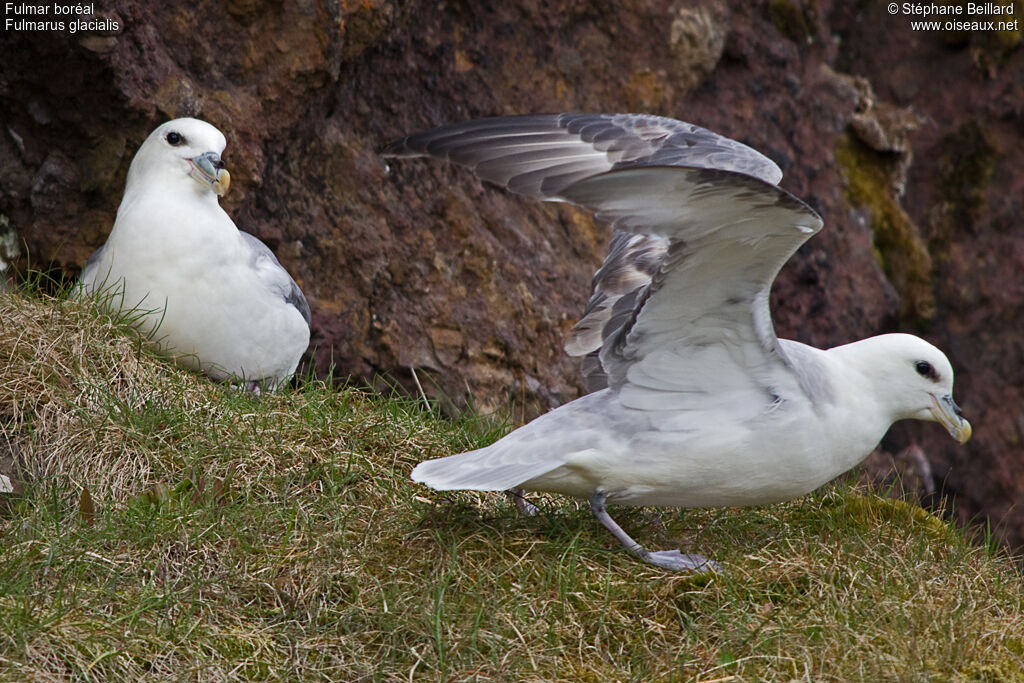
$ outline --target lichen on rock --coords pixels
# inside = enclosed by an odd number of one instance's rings
[[[836,157],[846,181],[846,197],[850,204],[868,209],[870,213],[874,245],[879,264],[902,297],[901,317],[921,324],[935,314],[935,302],[932,290],[932,261],[919,229],[900,204],[894,193],[884,154],[870,148],[853,135],[845,134],[839,138]]]

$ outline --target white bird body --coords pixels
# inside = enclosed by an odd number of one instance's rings
[[[392,156],[435,155],[465,164],[483,178],[530,196],[584,206],[616,228],[607,259],[594,277],[594,294],[565,349],[582,357],[588,388],[606,387],[549,412],[485,448],[418,464],[411,477],[436,489],[537,490],[588,498],[598,519],[632,552],[659,566],[686,570],[710,565],[703,557],[645,551],[606,514],[605,503],[683,507],[732,506],[774,503],[803,495],[855,466],[869,454],[895,421],[909,418],[940,421],[961,444],[972,434],[952,398],[953,370],[944,354],[925,340],[906,334],[882,335],[826,350],[775,337],[769,306],[769,290],[781,266],[823,223],[810,207],[777,186],[782,173],[774,163],[748,147],[687,123],[652,116],[565,114],[482,119],[421,132],[390,145]]]
[[[191,119],[181,119],[162,125],[144,142],[130,168],[123,198],[106,244],[90,259],[80,279],[85,292],[97,292],[114,307],[141,312],[140,323],[160,347],[185,366],[202,371],[219,380],[233,378],[262,383],[271,389],[291,376],[309,342],[308,307],[297,286],[265,245],[239,229],[219,205],[217,195],[209,183],[197,182],[189,154],[198,149],[220,156],[225,144],[223,136],[209,124]],[[168,130],[181,131],[192,148],[184,156],[163,143],[163,138]]]
[[[540,416],[487,448],[418,464],[411,477],[439,489],[505,490],[512,488],[565,494],[585,499],[602,490],[610,503],[637,506],[699,507],[760,505],[784,501],[808,493],[854,467],[871,452],[897,417],[885,405],[860,399],[884,389],[844,358],[871,355],[886,347],[917,346],[909,335],[884,335],[825,351],[787,340],[781,340],[788,355],[801,355],[803,364],[817,363],[817,402],[797,391],[757,414],[738,421],[735,408],[748,402],[742,394],[720,393],[718,410],[697,407],[695,412],[670,405],[663,410],[626,406],[621,393],[608,388],[587,395]]]

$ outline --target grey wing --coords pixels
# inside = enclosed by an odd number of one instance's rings
[[[268,280],[272,288],[280,293],[285,302],[295,307],[300,313],[308,325],[311,321],[311,312],[307,301],[296,282],[284,268],[270,249],[259,239],[247,232],[239,231],[246,247],[250,254],[250,262],[253,267],[260,271],[263,277]]]
[[[562,200],[561,190],[585,178],[610,170],[637,166],[676,165],[727,170],[753,176],[772,184],[778,184],[783,174],[776,164],[750,147],[693,124],[658,116],[638,114],[594,114],[564,113],[486,118],[443,126],[409,135],[388,145],[381,154],[392,157],[429,156],[444,158],[469,167],[480,177],[518,193],[554,201]]]
[[[802,243],[822,227],[821,218],[803,202],[774,185],[752,177],[727,171],[678,167],[649,167],[616,170],[582,181],[562,190],[565,199],[595,211],[596,217],[629,234],[660,235],[668,240],[666,251],[650,283],[635,291],[613,334],[605,334],[599,357],[610,387],[618,391],[624,405],[651,410],[714,410],[714,401],[723,402],[723,410],[744,404],[756,412],[794,391],[806,392],[774,333],[769,310],[769,292],[777,272]],[[750,400],[736,401],[741,392]]]
[[[607,386],[607,377],[597,356],[605,338],[615,333],[630,316],[638,293],[648,285],[664,259],[669,243],[668,239],[660,235],[631,233],[623,231],[615,231],[606,257],[600,269],[595,273],[592,283],[593,293],[580,319],[573,328],[563,347],[570,356],[585,356],[580,366],[587,392],[599,390]]]
[[[589,341],[588,350],[584,352],[570,353],[570,355],[583,355],[580,368],[584,381],[584,388],[589,393],[608,387],[608,374],[600,358],[600,352],[606,340],[617,335],[623,328],[631,323],[638,301],[642,300],[650,286],[650,280],[630,292],[614,298],[614,302],[607,306],[594,311],[578,323],[592,323],[594,328]],[[575,326],[568,342],[574,341]],[[601,295],[596,294],[591,298],[592,302]]]
[[[487,118],[452,124],[410,135],[386,146],[384,156],[401,157],[431,155],[468,166],[480,177],[519,193],[554,201],[565,201],[561,191],[579,181],[615,169],[660,165],[718,169],[749,175],[771,184],[777,184],[783,175],[775,163],[750,147],[693,124],[653,115],[567,113]],[[661,235],[615,232],[607,258],[594,277],[592,297],[564,347],[570,355],[585,356],[581,369],[589,392],[606,386],[604,370],[596,355],[606,337],[611,336],[632,313],[632,307],[667,253],[668,240]]]
[[[613,235],[608,254],[602,266],[595,274],[592,281],[593,295],[565,345],[566,352],[575,356],[584,355],[600,348],[606,326],[618,301],[649,283],[659,268],[667,250],[669,240],[659,235],[635,234],[617,230]]]

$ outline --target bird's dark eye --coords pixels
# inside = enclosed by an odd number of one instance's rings
[[[937,372],[931,364],[926,361],[920,360],[915,362],[915,369],[918,374],[934,381],[938,381],[939,377]]]
[[[167,142],[172,146],[179,146],[183,144],[185,140],[183,136],[179,133],[175,131],[170,131],[172,132],[167,133],[166,138]]]

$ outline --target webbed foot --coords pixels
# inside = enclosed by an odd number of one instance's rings
[[[641,548],[636,554],[642,560],[659,567],[675,571],[687,571],[699,573],[722,573],[722,567],[716,562],[697,554],[685,554],[677,550],[655,551],[647,551]]]

